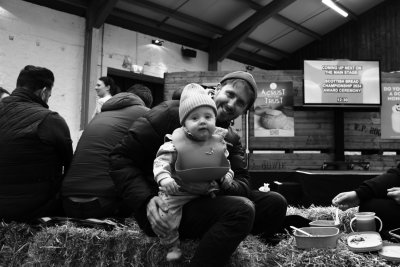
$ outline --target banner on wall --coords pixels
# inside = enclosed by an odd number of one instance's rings
[[[400,83],[383,83],[381,87],[382,89],[382,102],[380,114],[381,114],[381,139],[400,139]]]
[[[293,86],[292,82],[260,82],[258,85],[258,96],[254,105],[254,137],[293,137],[294,133],[293,90]]]

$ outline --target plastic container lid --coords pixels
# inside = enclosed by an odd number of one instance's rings
[[[394,262],[400,262],[400,244],[392,243],[384,243],[384,244],[381,251],[379,251],[379,255],[383,258]]]
[[[382,240],[382,239],[379,233],[371,231],[367,231],[365,232],[355,232],[351,234],[347,237],[347,245],[351,251],[356,252],[360,252],[377,251],[381,249],[383,245]]]

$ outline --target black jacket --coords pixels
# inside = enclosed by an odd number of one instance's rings
[[[47,201],[53,198],[58,193],[63,175],[63,171],[68,169],[72,158],[72,143],[68,126],[63,118],[58,114],[49,110],[47,104],[30,90],[22,88],[16,88],[11,95],[0,102],[0,218],[15,219],[28,219],[39,214],[38,210],[45,206]]]
[[[360,200],[363,201],[374,198],[387,198],[387,189],[394,187],[400,187],[400,164],[395,168],[391,168],[385,173],[365,181],[355,190]]]
[[[100,197],[117,198],[117,194],[113,183],[109,174],[109,153],[121,140],[134,120],[143,115],[148,109],[139,97],[131,93],[124,92],[115,95],[102,106],[102,112],[97,114],[83,132],[75,151],[71,166],[63,181],[62,190],[63,196],[81,196],[90,197],[95,196]]]
[[[151,198],[157,195],[158,191],[158,186],[154,180],[153,169],[153,163],[159,148],[163,143],[166,134],[170,134],[177,128],[181,126],[179,122],[179,101],[175,100],[166,101],[155,107],[133,123],[127,134],[121,142],[115,148],[110,155],[111,159],[110,173],[119,193],[123,198],[126,203],[132,210],[134,215],[142,229],[146,230],[150,229],[146,214],[146,208],[147,204]],[[227,143],[231,167],[235,174],[233,185],[229,191],[220,191],[221,194],[237,195],[248,197],[250,193],[248,178],[249,178],[248,172],[245,168],[244,154],[239,135],[227,124],[222,125],[217,122],[217,126],[227,128],[229,131],[225,139]]]

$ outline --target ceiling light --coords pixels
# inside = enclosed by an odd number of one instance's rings
[[[158,39],[154,39],[153,41],[152,39],[152,44],[159,45],[157,46],[162,46],[164,41]]]
[[[345,17],[349,16],[348,15],[348,13],[335,4],[332,0],[322,0],[322,3],[326,5],[341,15]]]

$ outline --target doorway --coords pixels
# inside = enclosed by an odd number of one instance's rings
[[[164,79],[162,78],[141,74],[137,74],[132,72],[111,68],[107,68],[107,76],[113,78],[116,84],[120,87],[123,92],[133,85],[139,83],[144,85],[148,87],[151,91],[153,98],[153,102],[152,107],[155,106],[164,101]]]

